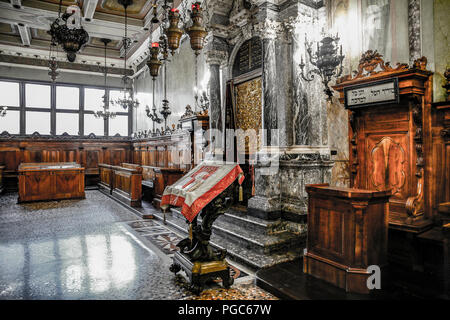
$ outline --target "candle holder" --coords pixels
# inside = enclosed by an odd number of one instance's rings
[[[8,107],[5,106],[1,108],[0,113],[0,117],[2,117],[6,116],[6,114]]]
[[[150,73],[153,78],[154,81],[159,74],[159,70],[162,64],[162,62],[158,59],[159,51],[160,53],[159,43],[157,42],[153,42],[150,51],[151,57],[149,61],[147,63]]]
[[[166,33],[168,41],[168,47],[171,51],[173,56],[174,55],[176,50],[179,48],[181,36],[182,36],[183,32],[178,26],[180,18],[180,14],[178,9],[173,9],[169,10],[168,16],[169,22],[170,24],[168,29],[167,27]]]
[[[305,74],[304,69],[305,65],[302,56],[300,65],[301,71],[301,77],[308,82],[314,80],[314,74],[318,74],[322,78],[322,82],[325,87],[324,91],[330,100],[333,94],[328,84],[333,76],[338,77],[342,74],[343,68],[343,60],[345,56],[342,53],[342,44],[340,47],[340,52],[338,55],[338,42],[340,39],[337,34],[336,37],[329,36],[325,37],[320,42],[317,42],[317,49],[315,53],[312,52],[312,43],[308,42],[305,34],[305,46],[311,64],[316,67],[316,69],[312,69]]]
[[[191,47],[195,52],[196,55],[198,55],[200,50],[202,50],[204,46],[204,40],[207,34],[206,29],[203,24],[203,16],[202,9],[199,2],[195,2],[192,6],[191,18],[193,21],[193,25],[185,30],[190,37],[190,41]]]

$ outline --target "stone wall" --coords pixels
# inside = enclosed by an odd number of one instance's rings
[[[445,79],[443,74],[450,65],[450,4],[448,0],[434,0],[434,37],[435,59],[434,91],[434,101],[445,101],[446,98],[445,93],[445,89],[442,88]]]

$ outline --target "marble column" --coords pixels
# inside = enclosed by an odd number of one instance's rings
[[[410,65],[413,65],[414,61],[422,57],[421,42],[421,15],[420,0],[409,0],[408,5],[408,22],[409,44],[409,61]]]
[[[224,126],[222,114],[223,109],[222,105],[221,84],[221,77],[220,70],[227,62],[228,55],[226,51],[212,50],[208,50],[206,53],[206,62],[208,66],[210,75],[208,83],[209,107],[209,114],[210,130],[218,130],[221,132],[215,132],[213,131],[210,133],[215,135],[214,140],[214,145],[215,153],[223,153]]]
[[[263,117],[264,129],[277,129],[277,140],[270,134],[267,140],[266,149],[260,152],[255,169],[255,186],[256,196],[248,200],[248,213],[269,219],[281,218],[287,221],[288,225],[297,232],[303,232],[306,225],[307,203],[306,185],[310,184],[330,182],[332,163],[328,143],[326,96],[323,92],[323,85],[318,77],[312,82],[303,81],[299,72],[297,57],[299,50],[305,46],[304,37],[307,31],[309,41],[318,41],[316,33],[319,10],[299,3],[285,9],[288,13],[296,12],[290,28],[286,22],[263,21],[255,29],[263,31],[259,34],[263,39],[264,58],[263,69]]]

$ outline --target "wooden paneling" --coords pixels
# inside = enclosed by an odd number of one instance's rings
[[[31,163],[64,162],[75,162],[81,165],[84,169],[87,176],[99,174],[99,163],[104,163],[118,165],[124,162],[130,162],[132,157],[131,152],[131,142],[127,140],[97,139],[93,140],[87,139],[40,139],[28,137],[22,138],[0,139],[0,165],[5,165],[5,178],[12,180],[17,179],[19,164],[25,162]]]

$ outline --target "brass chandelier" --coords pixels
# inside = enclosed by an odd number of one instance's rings
[[[99,110],[94,112],[95,119],[96,118],[105,120],[109,119],[112,119],[116,117],[116,113],[109,110],[109,107],[107,93],[107,71],[106,54],[106,50],[108,43],[112,41],[109,39],[101,39],[101,40],[104,44],[104,87],[105,91],[104,92],[104,96],[102,97],[103,101],[103,110]]]
[[[147,64],[154,81],[158,75],[162,60],[168,62],[169,50],[173,56],[179,47],[182,36],[185,32],[189,36],[191,47],[195,54],[195,86],[194,90],[195,104],[195,108],[197,111],[198,101],[198,56],[204,47],[204,41],[207,34],[203,19],[203,10],[199,1],[194,1],[191,6],[191,10],[184,10],[185,12],[189,11],[192,23],[190,27],[185,27],[183,32],[183,29],[179,27],[180,19],[184,25],[188,25],[188,20],[182,17],[178,9],[170,7],[169,3],[173,4],[173,0],[164,0],[162,7],[164,11],[164,18],[161,24],[161,33],[160,42],[152,43],[150,50],[150,57]],[[166,83],[167,75],[165,62],[164,69],[164,98],[162,102],[162,109],[160,112],[163,116],[165,120],[165,131],[167,118],[171,113],[168,99],[167,101]],[[153,7],[153,12],[154,16],[151,23],[159,22],[156,12],[157,1],[155,0]],[[159,52],[162,51],[162,58],[158,59]],[[147,115],[150,117],[150,110],[148,109]]]
[[[124,54],[124,74],[122,80],[124,85],[123,94],[123,98],[117,98],[115,101],[111,100],[111,105],[119,106],[126,110],[127,109],[137,108],[140,104],[138,100],[134,99],[133,95],[134,91],[132,81],[127,75],[127,51],[131,44],[131,40],[127,36],[127,7],[132,4],[133,0],[119,0],[118,2],[124,7],[125,13],[125,32],[123,40]]]

